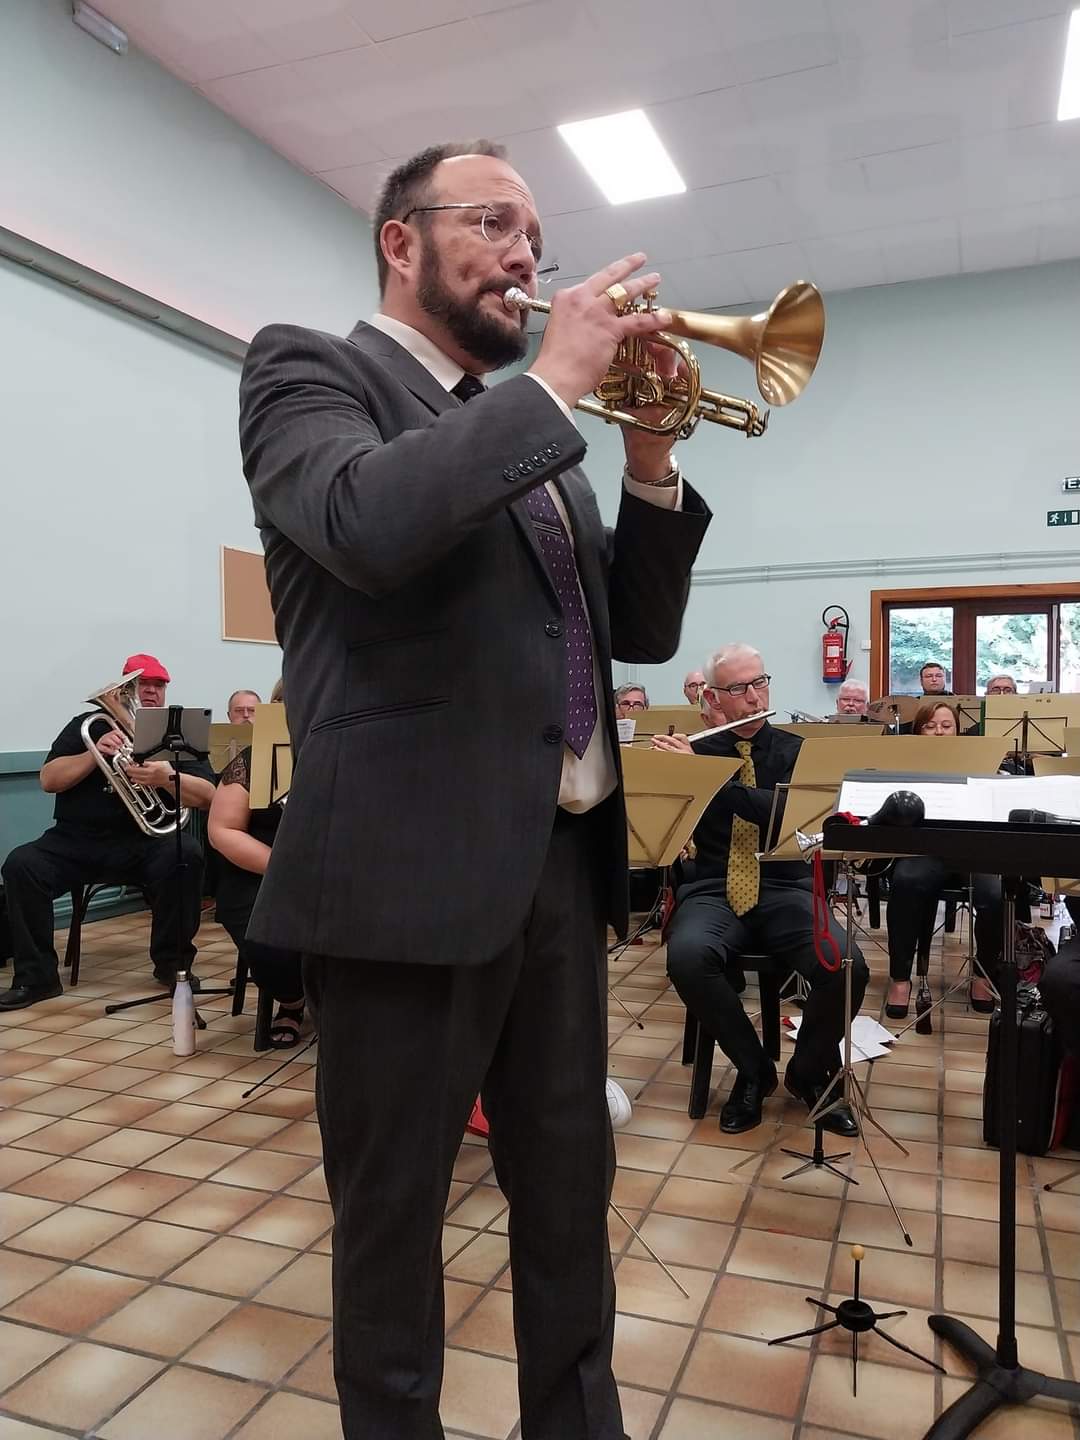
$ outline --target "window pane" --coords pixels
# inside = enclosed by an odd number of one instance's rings
[[[1072,602],[1065,602],[1060,605],[1060,672],[1059,685],[1062,692],[1080,692],[1080,603]]]
[[[1023,613],[982,615],[976,616],[976,687],[979,694],[985,693],[986,683],[991,675],[1004,673],[1012,676],[1021,691],[1025,690],[1025,682],[1046,682],[1049,678],[1047,672],[1048,615],[1044,612]]]
[[[946,671],[946,688],[952,691],[953,610],[951,606],[924,606],[907,608],[894,608],[889,611],[889,660],[890,664],[889,693],[922,694],[919,670],[927,662],[938,662]]]

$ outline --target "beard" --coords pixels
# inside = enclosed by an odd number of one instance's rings
[[[528,338],[524,327],[525,311],[521,312],[520,329],[513,329],[509,312],[505,323],[479,309],[478,301],[484,293],[504,293],[506,286],[493,284],[481,289],[470,304],[459,300],[446,285],[438,258],[430,247],[425,247],[417,291],[417,302],[424,311],[443,324],[457,345],[484,366],[493,369],[503,368],[524,358],[528,348]]]

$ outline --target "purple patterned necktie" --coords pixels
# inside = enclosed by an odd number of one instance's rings
[[[591,634],[581,594],[573,547],[568,534],[546,485],[540,484],[526,495],[526,506],[562,607],[565,624],[567,682],[567,709],[564,739],[576,756],[582,758],[596,726],[597,710],[593,673],[593,650]],[[466,372],[451,392],[464,404],[484,391],[483,382]]]
[[[593,652],[592,639],[580,588],[573,547],[559,513],[545,484],[541,484],[527,494],[526,505],[562,607],[565,625],[567,683],[566,743],[579,758],[583,756],[596,726],[597,710],[593,673]]]

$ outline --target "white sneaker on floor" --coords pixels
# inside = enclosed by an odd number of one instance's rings
[[[619,1084],[609,1078],[606,1082],[606,1093],[609,1112],[613,1129],[619,1129],[627,1124],[632,1115],[632,1107],[629,1098]]]

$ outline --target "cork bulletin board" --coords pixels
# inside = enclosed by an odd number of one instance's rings
[[[265,578],[263,553],[221,546],[221,604],[223,640],[273,644],[277,643],[270,597]]]

